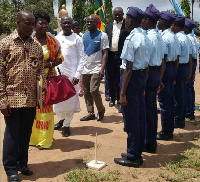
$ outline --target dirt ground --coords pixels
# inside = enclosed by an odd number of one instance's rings
[[[64,182],[63,174],[73,169],[85,167],[85,164],[77,162],[79,159],[83,159],[86,163],[94,159],[94,144],[96,132],[98,133],[98,159],[107,163],[107,166],[100,171],[104,172],[110,170],[120,170],[123,179],[127,181],[133,181],[130,174],[132,173],[136,174],[138,179],[134,179],[134,181],[142,182],[152,181],[152,177],[155,177],[165,170],[164,168],[165,164],[171,160],[176,159],[177,155],[184,151],[193,147],[199,147],[200,143],[193,140],[194,136],[200,133],[200,128],[187,121],[185,129],[175,129],[174,136],[175,134],[174,141],[158,141],[157,153],[153,154],[143,153],[144,164],[139,168],[137,169],[125,167],[115,164],[113,160],[116,157],[120,157],[121,153],[126,151],[126,139],[127,135],[123,131],[123,122],[121,114],[118,113],[115,107],[109,107],[109,103],[105,101],[104,96],[103,84],[101,84],[102,97],[106,108],[105,118],[100,123],[95,120],[86,122],[81,122],[79,119],[86,114],[86,109],[83,97],[80,98],[80,101],[82,110],[80,113],[76,113],[71,124],[71,136],[67,138],[62,137],[61,131],[54,131],[54,141],[51,149],[45,150],[39,150],[35,147],[30,147],[29,156],[29,167],[34,171],[34,175],[28,177],[20,175],[20,179],[25,182],[31,181],[44,182]],[[196,103],[200,105],[200,73],[196,73],[195,87],[196,93]],[[2,155],[2,143],[4,130],[5,126],[3,118],[1,114],[1,157]],[[1,182],[6,182],[6,176],[1,161]],[[196,114],[196,118],[200,120],[200,113],[199,110]],[[160,114],[159,117],[159,127],[158,132],[160,129]],[[57,122],[59,118],[55,117],[55,122]]]

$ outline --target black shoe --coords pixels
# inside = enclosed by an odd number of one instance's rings
[[[108,96],[106,96],[105,99],[105,101],[110,101],[110,97]]]
[[[162,132],[158,132],[160,133],[157,133],[157,140],[169,140],[173,139],[173,134],[172,133],[166,134]]]
[[[103,119],[105,111],[105,106],[104,109],[100,112],[97,114],[97,121],[101,121]]]
[[[10,176],[7,176],[7,181],[10,182],[19,182],[19,178],[18,174],[14,174]]]
[[[109,103],[109,107],[113,107],[115,104],[115,102],[111,100]]]
[[[145,145],[143,149],[143,152],[152,153],[156,153],[157,146],[157,142],[153,145]]]
[[[193,115],[188,118],[191,120],[195,120],[195,116]]]
[[[122,106],[120,104],[118,107],[118,113],[122,113]]]
[[[178,128],[182,129],[185,128],[185,122],[184,122],[180,124],[174,123],[174,128]]]
[[[80,121],[85,121],[94,120],[95,118],[95,114],[88,114],[88,115],[83,117],[83,118],[80,119]]]
[[[193,115],[189,116],[186,116],[187,119],[191,120],[195,120],[195,116]]]
[[[54,130],[56,130],[60,129],[63,125],[64,120],[65,119],[61,120],[57,123],[54,125]]]
[[[131,161],[126,158],[122,157],[123,158],[114,158],[114,162],[117,164],[124,166],[133,167],[138,168],[141,164],[140,163],[140,159],[133,161]]]
[[[126,158],[127,158],[127,154],[125,153],[121,153],[121,157]],[[140,165],[144,164],[143,163],[143,161],[142,157],[138,160],[140,160]]]
[[[70,135],[70,128],[68,127],[63,127],[62,131],[62,135],[65,137],[71,136]]]
[[[27,167],[29,166],[22,166],[24,167],[19,167],[19,171],[20,171],[22,175],[29,176],[33,175],[33,172]]]

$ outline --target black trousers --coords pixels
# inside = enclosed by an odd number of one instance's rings
[[[110,96],[112,101],[119,100],[120,86],[120,70],[121,60],[119,56],[118,52],[113,52],[109,51],[108,54],[108,58],[106,67],[107,79],[108,83],[109,93]]]
[[[20,166],[20,167],[27,166],[28,160],[28,155],[29,143],[32,130],[32,127],[36,112],[36,108],[34,107],[25,107],[23,108],[12,108],[11,111],[12,112],[10,116],[6,116],[4,117],[6,125],[4,136],[3,145],[3,163],[5,171],[8,176],[15,174],[17,174],[17,167]]]

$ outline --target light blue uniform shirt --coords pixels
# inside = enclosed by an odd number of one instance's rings
[[[179,31],[181,32],[176,33],[177,39],[178,37],[180,47],[180,51],[179,64],[184,64],[189,62],[189,55],[192,54],[192,44],[190,40],[186,34],[182,31]]]
[[[166,62],[168,62],[175,61],[177,58],[178,53],[179,55],[179,46],[178,41],[175,37],[175,34],[171,31],[170,27],[169,29],[167,29],[162,32],[161,33],[162,38],[164,42],[166,48],[165,50],[165,54],[167,54],[167,57]]]
[[[198,48],[198,44],[196,39],[194,35],[190,34],[186,35],[188,36],[192,44],[192,57],[193,59],[197,59]]]
[[[147,37],[148,37],[152,44],[152,52],[150,56],[149,65],[150,66],[160,66],[163,58],[164,58],[164,54],[165,48],[164,42],[160,34],[157,30],[158,29],[149,29],[147,33]]]
[[[133,70],[138,70],[147,68],[149,61],[150,55],[152,50],[152,46],[150,41],[146,35],[142,33],[142,30],[139,26],[138,28],[134,28],[126,39],[124,43],[124,44],[121,56],[122,62],[121,68],[124,69],[126,68],[126,64],[127,60],[133,62]]]

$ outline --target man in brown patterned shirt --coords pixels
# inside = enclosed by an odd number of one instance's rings
[[[6,125],[3,144],[3,162],[4,168],[8,177],[8,181],[19,181],[18,170],[24,175],[30,176],[34,173],[27,167],[29,142],[32,129],[32,127],[36,112],[37,92],[37,76],[42,75],[43,77],[44,71],[43,54],[41,45],[31,37],[35,23],[34,15],[28,11],[20,11],[17,16],[17,29],[12,33],[2,40],[1,45],[1,112],[4,116]]]

